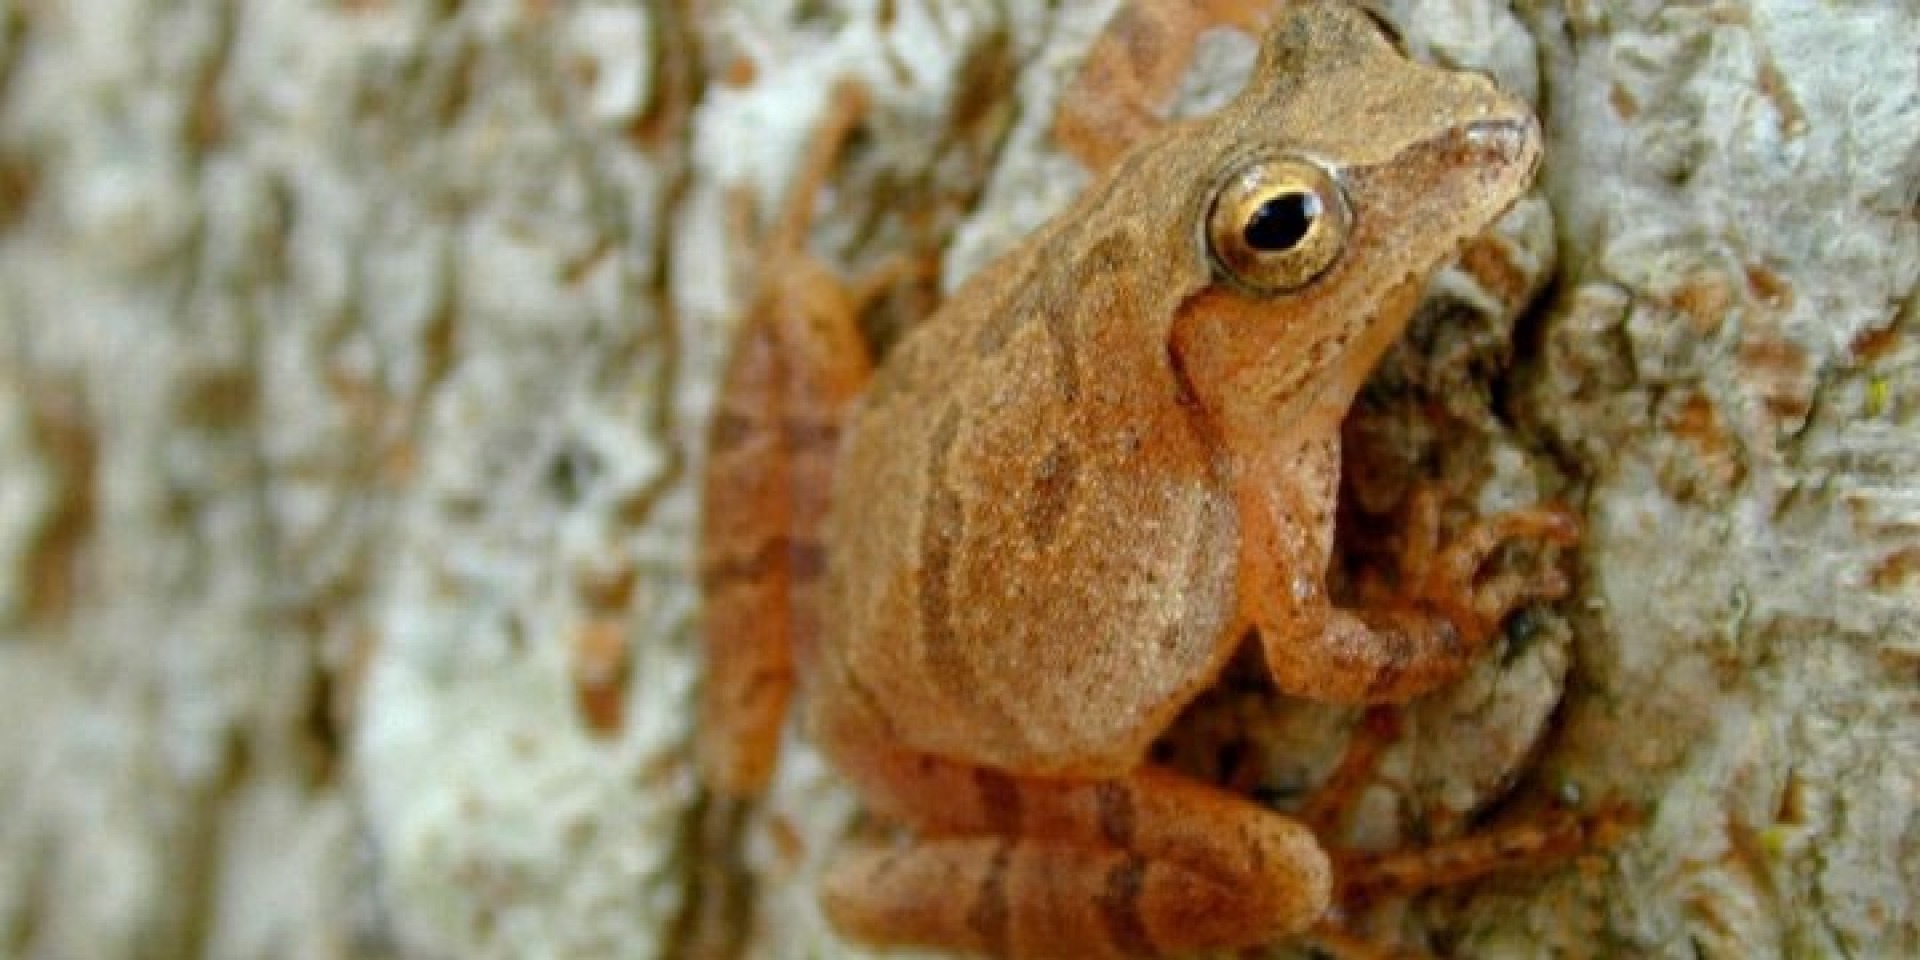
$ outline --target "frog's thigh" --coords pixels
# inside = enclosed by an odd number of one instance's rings
[[[1099,171],[1159,124],[1158,113],[1172,96],[1186,72],[1198,36],[1212,26],[1231,26],[1259,36],[1272,17],[1274,0],[1133,0],[1119,9],[1089,49],[1080,70],[1060,101],[1055,122],[1055,137],[1090,170]]]
[[[1331,883],[1329,860],[1312,834],[1297,822],[1234,795],[1159,768],[1144,768],[1120,780],[1090,781],[1023,779],[980,768],[922,757],[861,766],[851,773],[869,802],[919,828],[924,836],[910,844],[858,847],[839,854],[822,884],[822,904],[836,927],[850,938],[881,945],[916,945],[1025,957],[1131,956],[1253,946],[1288,937],[1315,924],[1327,907]]]
[[[870,376],[871,363],[858,328],[858,311],[899,271],[883,272],[850,286],[804,249],[815,200],[866,107],[866,91],[853,81],[841,81],[830,93],[826,110],[757,264],[762,289],[733,344],[711,427],[704,474],[700,561],[707,671],[702,695],[699,755],[707,785],[735,795],[756,795],[771,776],[797,667],[817,632],[824,553],[821,525],[831,488],[835,452],[849,406]],[[731,193],[733,243],[744,245],[752,228],[749,193]]]
[[[829,271],[802,256],[789,267],[794,298],[768,306],[749,319],[735,348],[717,406],[705,470],[700,560],[708,670],[702,704],[701,757],[708,784],[742,796],[759,792],[771,773],[797,667],[803,668],[820,627],[827,551],[823,527],[832,488],[839,440],[852,403],[869,378],[870,369],[850,293]],[[803,283],[820,287],[810,294],[800,289]]]

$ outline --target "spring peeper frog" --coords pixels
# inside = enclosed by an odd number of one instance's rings
[[[1397,589],[1359,609],[1337,607],[1327,592],[1342,418],[1370,369],[1401,332],[1430,274],[1522,195],[1540,159],[1541,133],[1528,107],[1481,76],[1414,64],[1364,11],[1329,2],[1291,5],[1268,27],[1269,3],[1132,4],[1103,33],[1061,109],[1055,132],[1097,175],[1078,200],[973,278],[872,368],[853,321],[895,268],[849,285],[803,251],[811,198],[864,104],[858,87],[841,86],[761,262],[767,266],[726,378],[711,437],[701,562],[710,657],[702,762],[715,788],[748,795],[765,783],[796,674],[807,697],[807,731],[873,811],[909,829],[905,844],[842,850],[823,882],[823,906],[842,934],[873,944],[917,944],[1003,956],[1138,956],[1257,945],[1313,928],[1330,906],[1330,857],[1300,821],[1147,762],[1148,747],[1255,631],[1276,686],[1290,694],[1348,703],[1400,703],[1459,675],[1515,606],[1565,592],[1558,572],[1479,577],[1490,554],[1511,539],[1572,541],[1571,518],[1545,509],[1494,516],[1442,546],[1430,511],[1409,526]],[[1177,81],[1198,30],[1220,20],[1265,32],[1252,77],[1235,100],[1207,117],[1161,122],[1148,108]]]

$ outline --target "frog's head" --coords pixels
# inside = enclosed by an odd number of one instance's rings
[[[1260,434],[1341,416],[1366,375],[1400,333],[1428,277],[1517,201],[1533,178],[1541,153],[1541,128],[1527,105],[1482,75],[1423,66],[1409,61],[1379,24],[1359,9],[1341,4],[1294,5],[1268,35],[1251,81],[1232,104],[1188,130],[1189,144],[1206,146],[1201,192],[1189,201],[1195,241],[1212,276],[1182,307],[1171,332],[1174,354],[1194,389],[1240,442],[1262,443]]]

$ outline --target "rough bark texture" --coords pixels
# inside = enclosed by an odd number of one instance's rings
[[[736,308],[722,191],[743,182],[772,202],[833,76],[865,77],[878,106],[826,206],[814,249],[852,267],[904,249],[941,254],[945,290],[1014,241],[1085,182],[1045,136],[1054,96],[1112,4],[541,0],[0,0],[0,958],[680,956],[699,851],[701,800],[687,756],[698,667],[689,562],[701,425]],[[1920,956],[1920,341],[1920,15],[1902,3],[1526,4],[1411,0],[1388,5],[1418,55],[1491,70],[1539,103],[1551,136],[1541,189],[1503,228],[1518,266],[1504,292],[1447,278],[1349,429],[1355,458],[1382,468],[1352,491],[1357,516],[1392,505],[1419,474],[1466,494],[1479,512],[1554,494],[1575,502],[1588,523],[1575,599],[1527,618],[1468,683],[1417,707],[1347,839],[1374,845],[1455,832],[1493,808],[1618,799],[1643,817],[1622,847],[1569,868],[1395,907],[1367,919],[1372,930],[1455,956]],[[774,794],[745,820],[755,957],[843,956],[811,905],[808,882],[858,806],[793,738]],[[1285,703],[1255,684],[1230,684],[1197,709],[1168,751],[1237,738],[1279,804],[1310,788],[1345,740],[1351,714]],[[1249,45],[1214,36],[1179,105],[1200,110],[1236,85]],[[878,339],[926,308],[934,291],[900,293],[878,313]]]

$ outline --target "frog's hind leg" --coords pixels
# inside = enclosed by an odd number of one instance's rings
[[[1091,170],[1097,173],[1161,123],[1159,113],[1177,88],[1189,65],[1198,36],[1212,26],[1229,26],[1259,36],[1272,18],[1273,0],[1177,0],[1173,2],[1144,2],[1133,0],[1121,6],[1091,46],[1076,77],[1061,96],[1053,131],[1060,144]]]
[[[855,847],[841,853],[822,883],[823,904],[838,930],[862,942],[969,950],[996,956],[1049,957],[1137,956],[1250,947],[1283,939],[1310,927],[1325,909],[1329,879],[1327,859],[1310,832],[1296,822],[1245,800],[1167,772],[1148,769],[1119,782],[1022,781],[986,771],[974,771],[964,793],[999,808],[982,807],[972,832],[930,832],[906,845]]]
[[[856,323],[863,298],[874,296],[873,283],[851,288],[804,248],[815,200],[865,108],[866,94],[856,83],[844,82],[833,88],[821,123],[755,264],[756,291],[733,346],[710,427],[704,476],[699,566],[708,672],[702,697],[699,752],[703,775],[711,788],[742,797],[760,792],[772,771],[795,677],[797,652],[802,660],[817,628],[824,555],[820,534],[831,485],[834,454],[846,410],[870,375],[871,362]],[[735,233],[750,230],[751,206],[739,192],[728,200]]]
[[[1018,957],[1129,957],[1256,946],[1300,933],[1321,919],[1331,883],[1328,860],[1310,831],[1297,822],[1230,793],[1160,768],[1145,767],[1121,779],[1100,781],[1025,778],[927,756],[860,747],[854,739],[829,734],[824,741],[873,809],[915,830],[915,839],[903,844],[854,845],[838,855],[821,884],[822,903],[837,929],[854,939],[877,945],[914,945]]]
[[[1297,811],[1296,816],[1326,842],[1332,843],[1345,832],[1350,815],[1358,805],[1363,791],[1374,780],[1381,757],[1401,737],[1402,727],[1399,707],[1390,705],[1368,707],[1360,721],[1353,729],[1347,746],[1335,768]]]

